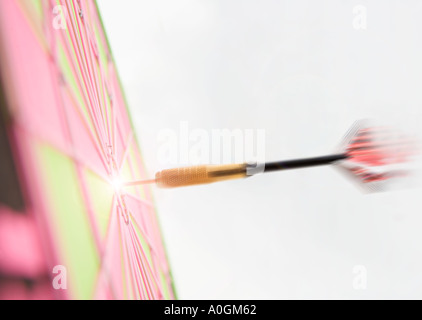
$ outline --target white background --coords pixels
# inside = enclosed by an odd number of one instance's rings
[[[190,129],[266,129],[266,159],[275,160],[328,154],[355,120],[369,117],[395,124],[414,132],[421,131],[422,117],[422,1],[373,1],[297,0],[293,1],[211,0],[127,0],[121,1],[99,0],[99,5],[130,107],[147,167],[151,176],[162,167],[157,157],[159,131],[168,128],[178,130],[181,121],[189,121]],[[206,186],[166,190],[153,188],[178,295],[181,299],[229,298],[422,298],[422,204],[421,189],[365,195],[335,170],[326,167],[263,175],[249,179]],[[356,30],[353,26],[355,5],[365,5],[367,12],[367,29]],[[355,290],[353,267],[363,265],[367,272],[367,290]]]

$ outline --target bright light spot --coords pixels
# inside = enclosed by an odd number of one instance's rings
[[[119,177],[115,177],[111,182],[112,185],[116,192],[119,192],[123,186],[123,183]]]

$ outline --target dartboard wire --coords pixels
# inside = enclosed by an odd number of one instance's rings
[[[134,134],[132,130],[127,138],[127,142],[123,153],[123,157],[121,162],[119,165],[119,169],[118,171],[120,175],[122,171],[126,160],[131,168],[131,161],[128,160],[128,155],[130,151],[133,146],[132,143],[134,138]],[[154,205],[150,202],[137,196],[132,194],[133,193],[127,193],[126,195],[133,198],[134,199],[151,207]],[[134,177],[135,175],[132,168],[131,169],[131,176]]]
[[[132,146],[131,151],[134,152],[131,154],[130,161],[129,160],[128,163],[131,174],[134,179],[141,179],[142,177],[146,177],[145,175],[141,175],[141,169],[139,169],[140,163],[136,163],[138,164],[138,170],[135,170],[134,163],[133,154],[136,151],[134,150],[136,147],[134,139],[131,139],[130,144]],[[140,189],[141,190],[142,188],[144,195],[145,193],[145,189],[143,186],[139,185],[138,184],[138,188],[136,188],[136,192],[137,196],[141,197]]]
[[[111,86],[110,82],[107,84],[104,80],[104,85],[109,95],[110,109],[110,125],[111,135],[113,150],[113,154],[115,154],[116,142],[116,133],[117,129],[116,124],[116,112],[115,107],[116,103],[116,95],[114,91],[114,86]],[[93,28],[97,31],[100,38],[101,39],[97,39],[102,43],[102,47],[106,49],[105,53],[106,57],[107,65],[101,66],[101,72],[104,73],[103,67],[106,67],[108,72],[106,73],[110,76],[108,78],[115,82],[116,74],[109,49],[108,41],[107,40],[102,29],[97,29],[93,23]],[[98,25],[102,26],[102,22],[98,14],[98,10],[94,10],[95,12],[94,16]],[[89,5],[92,5],[92,1]]]
[[[151,255],[156,257],[160,263],[157,265],[159,265],[161,269],[166,266],[162,266],[162,259],[160,251],[159,251],[155,245],[156,241],[156,239],[154,243],[154,234],[150,235],[145,229],[142,224],[142,223],[138,222],[137,225],[142,233],[148,246],[149,246],[151,253]],[[151,217],[148,214],[147,218],[146,225],[152,226],[153,224]],[[134,217],[134,219],[138,219],[136,218]]]
[[[150,290],[156,299],[156,295],[153,293],[157,290],[153,290],[156,289],[160,290],[160,295],[161,293],[161,289],[158,282],[155,274],[151,267],[152,267],[150,264],[143,247],[139,240],[138,235],[137,237],[137,232],[134,227],[132,223],[130,226],[130,231],[132,236],[132,240],[136,249],[136,252],[139,259],[138,261],[141,263],[146,277],[147,277]],[[152,288],[151,285],[154,285],[154,281],[155,283],[155,288]]]
[[[149,299],[153,296],[152,295],[151,289],[149,285],[149,280],[145,273],[145,271],[142,262],[140,261],[134,241],[129,225],[127,225],[127,229],[126,229],[128,240],[129,241],[132,255],[132,261],[137,271],[138,276],[140,276],[143,286]]]
[[[156,252],[155,246],[154,246],[151,238],[148,233],[143,226],[142,223],[138,222],[136,217],[134,215],[133,217],[135,220],[136,218],[137,224],[141,231],[144,236],[144,237],[152,251]],[[128,195],[126,196],[135,199],[133,200],[140,201],[131,195]],[[145,224],[150,224],[149,221]]]
[[[137,286],[137,290],[139,291],[143,287],[138,275],[139,274],[134,271],[137,269],[133,263],[133,258],[134,260],[133,254],[129,247],[127,246],[128,244],[127,230],[125,228],[125,231],[122,231],[124,238],[124,242],[127,248],[128,253],[129,257],[128,259],[131,265],[132,274],[132,278],[135,278]],[[128,209],[126,207],[122,202],[121,195],[117,195],[117,201],[121,211],[122,212]],[[122,223],[120,223],[120,229],[124,228],[126,225],[127,227],[126,222],[124,227]],[[120,216],[119,218],[119,223],[122,218]],[[125,214],[129,214],[126,211]]]
[[[75,50],[77,58],[79,58],[77,62],[78,62],[78,67],[81,72],[82,78],[85,84],[85,87],[87,91],[89,102],[86,106],[94,111],[96,104],[91,100],[95,99],[95,95],[94,90],[92,86],[92,82],[88,74],[88,68],[85,63],[86,63],[86,56],[85,60],[80,45],[83,44],[83,40],[73,22],[75,20],[71,18],[71,22],[74,32],[70,34],[72,45]],[[99,127],[99,123],[97,118],[95,117],[96,122]],[[75,35],[79,35],[79,39],[75,39]]]
[[[83,62],[85,62],[83,65],[88,78],[88,82],[91,86],[91,94],[93,98],[96,103],[92,107],[96,108],[97,112],[102,110],[98,110],[100,104],[98,95],[98,91],[93,80],[92,71],[92,64],[90,59],[88,59],[88,54],[86,54],[91,52],[86,48],[88,40],[83,31],[84,28],[86,31],[86,23],[82,22],[83,26],[82,28],[80,22],[83,18],[83,11],[76,12],[75,3],[72,1],[70,1],[73,13],[73,20],[75,23],[73,24],[74,30],[76,30],[75,34],[77,35],[80,41],[78,42],[79,46],[78,46],[80,53]]]
[[[78,100],[75,96],[76,93],[68,86],[66,86],[67,91],[68,89],[68,94],[72,101],[72,106],[74,107],[82,122],[84,124],[95,147],[105,168],[108,168],[107,161],[105,158],[104,149],[98,147],[98,142],[96,140],[101,141],[100,133],[99,133],[97,127],[96,129],[95,123],[91,122],[92,126],[93,124],[94,134],[88,122],[89,121],[83,113],[81,108],[85,108],[79,104]],[[63,33],[62,36],[62,42],[64,45],[66,57],[71,60],[70,54],[71,55],[67,40],[63,38]],[[87,92],[80,87],[80,82],[76,81],[80,92],[81,92],[87,106],[87,108],[89,103],[86,99],[85,93]],[[73,63],[71,63],[71,70],[75,79],[77,78],[76,71]]]
[[[130,273],[131,275],[130,266],[126,262],[127,259],[125,259],[126,255],[125,247],[123,241],[123,236],[122,231],[120,225],[120,220],[121,218],[119,214],[118,216],[117,205],[115,207],[116,211],[113,213],[114,217],[113,218],[114,224],[111,220],[111,226],[113,226],[118,235],[116,238],[119,239],[118,243],[119,249],[118,253],[120,258],[119,263],[122,269],[120,271],[124,273],[119,274],[122,286],[123,295],[125,299],[128,299],[133,291],[133,283],[129,281]],[[109,281],[114,281],[115,278],[111,276]]]
[[[150,249],[152,255],[156,256],[156,251],[151,244],[150,240],[147,235],[144,230],[143,232],[143,227],[137,222],[136,218],[132,215],[130,215],[131,221],[131,222],[135,223],[139,230],[143,235]],[[134,243],[140,246],[142,255],[146,260],[146,255],[144,251],[142,246],[136,236],[132,239],[132,243]],[[154,272],[148,262],[146,262],[147,265],[149,269],[150,274],[152,274],[153,278],[157,284],[160,284],[159,283]],[[160,288],[160,292],[162,293],[162,289],[160,285],[158,285],[158,288]],[[130,227],[134,230],[133,226]],[[141,264],[143,260],[141,258]],[[136,235],[136,230],[135,233]]]
[[[132,193],[127,192],[129,193],[126,193],[126,196],[131,198],[143,204],[144,204],[150,208],[154,208],[154,204],[152,202],[145,199],[140,198],[139,195],[136,195]]]
[[[111,110],[109,112],[109,108],[111,109],[111,102],[106,94],[105,80],[103,80],[107,77],[103,71],[103,69],[102,65],[101,65],[98,60],[98,70],[101,81],[101,89],[104,106],[104,107],[106,114],[105,113],[106,121],[106,125],[108,133],[109,144],[111,145],[112,149],[112,153],[115,154],[115,147],[114,142],[112,138],[113,133],[112,132],[111,120],[110,115]]]
[[[119,167],[119,174],[120,174],[123,168],[125,161],[128,161],[127,158],[129,151],[132,146],[131,143],[133,139],[134,135],[132,130],[131,132],[128,139],[127,138],[127,143],[125,149],[123,158]],[[143,199],[138,198],[137,196],[130,193],[126,193],[125,196],[130,197],[134,199],[151,207],[153,206],[152,203],[149,202]],[[133,171],[131,171],[131,175],[133,176],[134,175]],[[150,241],[151,240],[147,241],[150,242]]]
[[[69,61],[74,61],[78,63],[77,53],[69,48],[69,42],[65,37],[63,33],[61,33],[62,41],[65,49],[64,52],[66,56]],[[90,102],[89,103],[88,93],[85,89],[81,87],[81,83],[79,81],[75,81],[79,89],[79,91],[82,95],[83,101],[84,99],[85,106],[80,105],[78,102],[73,103],[81,109],[83,108],[88,111],[88,114],[90,114],[89,106]],[[90,124],[91,124],[93,129],[94,129],[95,135],[98,141],[101,141],[101,135],[96,126],[95,122],[92,121],[92,114],[89,121],[83,113],[82,115],[82,110],[78,110],[78,113],[81,114],[83,121],[87,123],[88,130],[90,133],[92,132]],[[72,73],[74,78],[77,79],[79,78],[78,75],[83,78],[80,68],[78,73],[76,70],[74,63],[70,63]],[[75,96],[76,94],[69,87],[69,91],[74,101],[79,100]],[[74,58],[72,59],[72,55],[71,51],[73,51]],[[70,37],[69,33],[67,37]],[[104,152],[104,150],[101,151]],[[104,156],[105,158],[105,153]]]
[[[114,154],[116,153],[117,129],[117,121],[116,108],[116,104],[117,102],[115,97],[116,97],[114,90],[114,86],[109,81],[108,91],[111,96],[110,99],[111,118],[112,134],[112,141]],[[111,64],[109,67],[109,80],[113,81],[115,76],[113,67]]]
[[[140,186],[135,186],[134,191],[135,189],[135,194],[133,193],[128,192],[128,195],[131,195],[133,199],[137,200],[138,201],[143,204],[147,205],[148,207],[153,208],[153,203],[149,200],[147,199],[150,199],[147,194],[146,189],[144,186],[138,185]],[[140,163],[135,161],[137,160],[133,158],[132,156],[128,162],[129,169],[134,180],[135,179],[140,179],[145,176],[141,174],[142,170],[141,169],[135,170],[135,166],[134,165],[138,164],[138,169],[140,164]],[[136,146],[132,145],[131,151],[136,152]],[[133,138],[130,143],[132,144],[135,140]],[[141,195],[141,189],[144,196],[143,198]],[[149,211],[148,214],[150,214]]]
[[[118,169],[119,175],[122,171],[122,170],[131,148],[131,143],[133,139],[133,131],[131,130],[128,135],[126,139],[126,144],[124,144],[124,148],[125,148],[120,164],[118,164]],[[133,173],[131,171],[131,173],[133,177]]]
[[[125,230],[122,230],[123,236],[123,242],[125,246],[127,255],[126,254],[127,260],[124,262],[130,266],[131,273],[131,277],[132,281],[134,280],[133,284],[135,284],[134,293],[135,299],[146,299],[146,297],[149,297],[148,293],[141,278],[142,276],[140,271],[135,263],[136,259],[133,252],[133,245],[131,240],[129,237],[127,228],[126,224],[121,223],[121,228],[125,228]]]
[[[122,218],[118,215],[117,223],[119,230],[120,237],[119,238],[121,242],[120,243],[122,248],[123,260],[123,266],[124,264],[126,270],[125,275],[126,276],[124,280],[125,280],[127,284],[128,292],[131,292],[131,296],[133,297],[137,297],[137,292],[136,288],[138,287],[137,280],[134,275],[132,266],[130,263],[129,252],[127,248],[127,243],[126,245],[124,230],[122,230]]]
[[[132,162],[128,160],[128,155],[133,146],[132,143],[134,140],[134,133],[135,132],[131,131],[128,136],[125,148],[122,159],[119,165],[119,171],[118,169],[119,175],[122,171],[125,163],[127,160],[128,166],[129,164],[130,172],[132,177],[136,177],[134,171],[132,167]],[[153,208],[153,204],[149,201],[145,199],[141,199],[138,194],[138,196],[131,193],[127,193],[127,196],[129,196],[138,201],[147,205]]]
[[[148,276],[148,273],[150,277],[148,278],[152,281],[149,281],[154,285],[155,283],[155,289],[158,289],[152,291],[153,293],[157,291],[158,290],[159,291],[159,295],[162,295],[162,288],[159,281],[158,282],[157,276],[153,269],[154,265],[150,265],[150,264],[144,249],[137,236],[137,232],[134,227],[132,223],[130,226],[133,237],[135,244],[138,248],[138,252],[140,252],[140,262],[145,261],[144,266],[145,271]],[[132,222],[136,224],[136,221],[132,220]],[[156,296],[154,293],[154,298],[155,300]],[[150,262],[153,264],[153,260]]]
[[[161,296],[163,292],[164,291],[162,286],[161,281],[158,280],[157,275],[154,271],[155,269],[158,273],[158,269],[159,270],[163,271],[166,276],[166,281],[168,281],[167,277],[167,273],[168,273],[166,265],[162,262],[158,253],[154,245],[152,245],[151,241],[145,237],[145,233],[139,223],[134,224],[139,227],[139,232],[144,235],[145,240],[150,250],[151,257],[152,261],[151,260],[152,265],[148,264],[149,269],[154,278],[155,282],[157,283],[160,290]],[[143,251],[143,246],[142,249]]]
[[[70,51],[68,46],[68,42],[62,37],[63,42],[65,45],[66,50],[67,48],[67,53],[69,60],[70,58]],[[82,118],[84,123],[86,122],[85,117],[81,115],[81,110],[77,109],[78,113]],[[74,66],[73,64],[70,64],[74,74],[74,76],[76,76]],[[81,92],[84,92],[80,86],[80,84],[77,80],[78,85]],[[103,163],[106,168],[106,164],[104,162],[103,157],[101,157]],[[102,139],[98,136],[98,132],[96,132],[98,138],[100,142],[101,140]],[[71,91],[69,87],[69,92],[71,92],[73,97],[73,94],[72,89]],[[97,145],[95,141],[93,141],[95,146],[96,146],[97,149]],[[86,102],[88,107],[89,107],[89,103],[86,101],[84,102]],[[74,50],[74,55],[77,56],[77,55]],[[75,44],[74,46],[73,44],[73,48],[76,48]],[[90,128],[87,132],[91,132]],[[88,127],[90,126],[88,125],[87,125]],[[69,37],[69,32],[68,35]],[[80,62],[79,65],[80,67]],[[94,127],[95,129],[95,124]],[[97,151],[98,153],[98,148]]]
[[[97,83],[99,78],[101,82],[96,84],[100,89],[102,94],[101,95],[104,104],[105,114],[107,125],[110,143],[113,143],[112,138],[112,132],[110,112],[112,102],[107,95],[107,90],[105,82],[108,77],[108,73],[105,73],[103,64],[101,62],[99,49],[97,40],[95,35],[95,31],[93,31],[90,25],[86,24],[87,33],[92,42],[94,42],[96,48],[96,52],[94,62],[97,66],[96,70],[97,74]],[[105,62],[108,64],[110,63],[107,61]],[[113,144],[113,149],[115,145]],[[108,65],[107,68],[108,70]],[[113,152],[114,153],[114,148]]]
[[[95,18],[96,24],[94,23],[93,25],[94,27],[97,31],[101,39],[99,39],[103,45],[103,47],[108,48],[108,42],[102,28],[95,28],[95,26],[102,26],[102,22],[98,13],[98,12],[95,7],[95,3],[91,2],[90,2],[88,6],[94,6],[94,9],[92,8],[89,9],[94,11],[94,13],[92,16]],[[109,53],[110,55],[110,52],[106,52]],[[109,58],[110,56],[106,57]]]
[[[133,145],[134,139],[134,133],[135,132],[131,131],[127,140],[123,158],[119,166],[119,172],[123,172],[122,171],[126,161],[128,165],[131,175],[134,179],[141,179],[142,175],[142,170],[140,169],[138,173],[139,177],[135,172],[133,168],[133,166],[132,159],[128,157],[129,152],[134,150],[133,149],[137,147]],[[135,196],[133,193],[127,194],[130,195],[137,200],[149,206],[153,206],[153,205],[150,201],[141,198],[139,193],[139,189],[143,187],[140,186],[135,186],[136,194]]]
[[[95,100],[97,101],[96,107],[103,120],[103,125],[105,121],[105,116],[103,110],[101,102],[99,86],[98,80],[96,77],[97,75],[93,67],[95,64],[93,57],[91,44],[89,40],[90,40],[88,33],[88,26],[81,17],[77,14],[76,20],[81,40],[81,43],[85,59],[89,79],[92,85]],[[104,128],[107,133],[109,144],[110,142],[110,133]],[[74,12],[75,10],[75,6],[73,6]],[[84,11],[79,11],[82,12],[82,16]],[[82,10],[82,8],[79,9]],[[82,20],[82,22],[79,21]],[[83,24],[83,26],[80,25]]]
[[[149,214],[145,217],[149,220],[145,222],[153,228],[149,228],[152,238],[150,238],[149,233],[143,232],[148,238],[148,242],[155,256],[159,261],[158,265],[160,265],[163,270],[165,270],[167,281],[170,281],[169,268],[164,250],[160,245],[163,246],[162,237],[155,212],[155,209],[153,211],[154,213]],[[128,197],[131,197],[145,204],[150,205],[152,209],[154,208],[154,204],[152,202],[148,202],[142,199],[138,199],[134,194],[128,194]],[[135,158],[138,163],[142,165],[142,160],[140,157],[139,150],[135,147]],[[144,176],[145,172],[144,167],[141,165],[140,168],[141,172],[139,173]],[[144,189],[149,198],[151,198],[149,194],[149,187]],[[160,244],[156,249],[154,243]],[[155,238],[155,241],[150,240]]]
[[[129,241],[127,233],[127,229],[123,230],[122,229],[123,236],[123,240],[122,238],[126,251],[127,255],[127,259],[125,263],[127,263],[130,267],[132,280],[134,280],[136,286],[134,289],[134,293],[135,299],[138,299],[139,294],[140,295],[139,299],[146,299],[147,294],[146,294],[144,286],[143,286],[141,281],[139,278],[139,274],[135,265],[134,264],[134,259],[132,251],[130,247],[130,245],[131,241]],[[126,226],[121,223],[121,218],[120,221],[120,227],[121,229],[125,227]]]
[[[112,99],[110,102],[111,110],[111,125],[113,129],[112,130],[112,140],[113,150],[113,154],[116,154],[116,144],[117,126],[117,121],[115,109],[115,103]]]
[[[93,54],[92,43],[95,42],[92,32],[90,29],[90,25],[84,22],[85,38],[89,49],[87,50],[90,58],[90,64],[94,80],[95,80],[94,84],[100,103],[100,109],[103,119],[105,123],[109,144],[111,143],[111,132],[110,121],[108,111],[107,97],[105,96],[104,80],[106,76],[102,71],[102,65],[99,60],[99,56]],[[103,113],[105,109],[105,114]]]
[[[115,250],[116,244],[111,242],[115,239],[113,236],[112,231],[118,234],[117,238],[121,239],[121,235],[120,230],[111,230],[116,228],[118,222],[114,221],[120,218],[116,213],[117,203],[116,199],[116,195],[114,195],[112,200],[112,204],[108,215],[109,217],[109,223],[108,221],[105,237],[104,236],[105,242],[104,249],[100,257],[99,270],[97,284],[98,287],[99,277],[103,271],[104,272],[106,280],[110,288],[113,298],[115,299],[122,298],[117,295],[117,290],[115,287],[115,277],[112,276],[113,271],[111,269],[110,271],[109,256],[113,250]],[[118,243],[119,250],[118,254],[122,259],[122,248],[121,243]],[[123,274],[119,274],[122,287],[124,281]],[[118,265],[122,266],[122,260]]]
[[[133,265],[135,270],[137,271],[136,274],[139,280],[140,285],[140,289],[142,289],[145,294],[147,299],[151,299],[152,298],[152,294],[149,286],[148,279],[146,278],[138,259],[138,258],[132,237],[132,236],[128,227],[126,230],[126,241],[128,241],[131,255],[132,259],[131,262]]]
[[[136,163],[139,165],[139,171],[140,176],[144,177],[148,176],[147,171],[145,168],[144,162],[141,156],[139,148],[136,145],[136,148],[134,148],[134,155]],[[153,198],[149,187],[145,187],[144,190],[146,197],[146,198],[151,199],[151,203]]]
[[[105,269],[107,277],[108,282],[111,287],[114,298],[120,298],[116,293],[114,281],[115,281],[115,277],[111,276],[111,272],[108,264],[106,259],[111,250],[113,250],[109,248],[114,248],[115,244],[110,245],[110,241],[113,241],[114,237],[110,234],[112,225],[119,227],[113,232],[117,232],[117,238],[121,240],[118,242],[119,250],[119,255],[123,263],[118,264],[124,269],[125,278],[123,274],[118,275],[121,280],[123,293],[125,296],[128,291],[126,290],[132,290],[133,297],[136,297],[142,293],[133,286],[133,282],[130,282],[128,277],[134,278],[134,272],[132,266],[125,261],[125,255],[127,256],[126,260],[132,261],[134,258],[129,258],[130,254],[127,252],[131,252],[130,247],[131,246],[127,246],[127,241],[124,241],[125,237],[122,232],[120,225],[124,226],[121,222],[121,216],[116,214],[117,202],[117,196],[113,196],[113,205],[111,209],[111,216],[106,236],[107,238],[106,243],[107,241],[106,249],[101,259],[101,264],[100,271]],[[141,298],[145,298],[143,295]],[[127,269],[130,267],[130,270]]]
[[[138,267],[138,269],[142,278],[147,292],[149,297],[155,300],[155,296],[153,288],[151,288],[151,278],[148,274],[146,268],[139,251],[139,248],[136,243],[136,236],[134,235],[132,226],[128,226],[128,233],[130,237],[134,255],[135,255],[135,261],[134,261]]]
[[[114,194],[112,199],[112,203],[108,216],[110,217],[108,222],[106,231],[105,235],[105,239],[106,243],[105,248],[102,254],[101,260],[103,260],[103,256],[105,257],[108,253],[107,247],[108,248],[110,247],[106,245],[109,241],[109,239],[111,236],[112,231],[111,229],[113,224],[112,224],[115,218],[115,214],[116,215],[114,211],[116,211],[115,208],[117,209],[118,204],[117,197],[118,199],[118,195]]]
[[[91,120],[93,120],[92,124],[99,142],[100,142],[104,139],[102,139],[103,133],[102,135],[101,130],[98,125],[98,121],[93,112],[92,108],[90,108],[91,101],[86,101],[86,109],[90,115],[91,116]],[[105,158],[106,156],[106,154],[104,149],[102,147],[102,151]],[[83,75],[81,74],[83,81],[85,82]],[[89,93],[88,95],[88,100],[90,100]],[[85,92],[85,90],[80,90],[83,92]],[[89,130],[90,132],[92,131],[90,130]],[[88,120],[83,120],[86,121]]]
[[[67,95],[70,99],[71,108],[75,108],[74,109],[78,115],[81,121],[82,125],[84,125],[88,133],[88,136],[92,143],[93,143],[95,150],[98,155],[101,162],[106,170],[107,171],[108,166],[107,161],[104,157],[103,151],[99,148],[98,143],[95,139],[91,130],[90,130],[88,125],[84,119],[84,117],[81,113],[80,109],[77,105],[77,103],[74,98],[71,91],[67,86],[64,89],[67,91]],[[89,165],[88,164],[88,163],[83,161],[83,164],[98,175],[104,180],[109,181],[109,178],[102,175],[98,173],[98,170]]]
[[[150,232],[146,231],[142,223],[138,223],[137,221],[137,225],[140,229],[145,239],[151,250],[152,254],[156,255],[157,257],[160,261],[162,260],[161,253],[155,245],[155,243],[159,244],[161,242],[156,242],[160,239],[157,240],[157,236],[153,231],[151,235]],[[148,212],[143,216],[147,218],[146,219],[145,224],[147,225],[156,227],[155,217]],[[147,202],[142,199],[140,199],[136,196],[132,194],[127,193],[125,197],[131,198],[139,203],[148,204]],[[134,216],[132,217],[137,220],[138,218]],[[151,208],[153,208],[152,206],[151,204]]]
[[[89,78],[86,64],[84,62],[83,57],[82,50],[79,45],[82,41],[78,28],[77,28],[74,15],[68,15],[73,18],[69,20],[74,31],[73,33],[69,32],[70,38],[71,38],[73,47],[78,50],[79,54],[75,54],[78,58],[78,62],[79,68],[82,74],[82,78],[84,85],[88,91],[88,97],[89,103],[87,106],[95,125],[99,131],[100,141],[102,142],[104,141],[103,137],[105,136],[104,128],[102,127],[100,122],[95,111],[97,106],[94,100],[95,96],[93,92],[92,83]],[[75,39],[74,34],[79,36],[79,41]],[[106,150],[104,150],[104,153],[107,154]],[[101,146],[104,148],[104,145]]]
[[[160,249],[161,239],[160,237],[161,235],[156,233],[153,228],[156,227],[157,222],[154,214],[151,214],[149,210],[145,216],[144,214],[145,220],[145,225],[153,227],[148,229],[152,232],[147,232],[144,228],[143,224],[140,222],[136,222],[140,229],[145,239],[151,250],[151,254],[157,258],[159,262],[158,264],[162,270],[166,270],[166,274],[168,271],[168,266],[166,262],[165,255]],[[126,196],[133,199],[138,202],[146,204],[146,202],[142,199],[137,198],[134,194],[127,194]],[[139,218],[133,214],[133,218],[137,220]],[[155,207],[151,206],[151,210]]]
[[[153,242],[150,236],[141,223],[137,221],[138,218],[133,215],[133,218],[136,219],[137,223],[136,223],[139,227],[142,232],[143,235],[149,246],[154,253],[156,252],[155,245],[154,247]],[[142,203],[142,201],[131,195],[127,194],[126,197],[131,198]],[[150,219],[148,219],[146,223],[146,224],[150,225]]]
[[[77,174],[79,183],[81,190],[81,192],[88,216],[90,222],[91,228],[96,245],[99,258],[104,250],[101,236],[99,230],[99,226],[95,215],[95,211],[92,205],[91,198],[88,191],[86,181],[84,176],[82,173],[82,168],[80,164],[77,165]]]

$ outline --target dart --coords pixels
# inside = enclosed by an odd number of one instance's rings
[[[337,151],[329,155],[307,158],[269,162],[261,164],[253,163],[214,165],[201,165],[163,170],[156,173],[155,179],[126,182],[123,186],[130,186],[142,184],[155,184],[161,188],[170,188],[206,184],[222,181],[250,177],[256,174],[328,165],[334,165],[341,168],[363,184],[368,186],[406,175],[405,171],[388,169],[390,165],[405,163],[415,154],[417,149],[415,141],[399,133],[388,127],[370,127],[363,125],[362,121],[358,121],[347,133]]]

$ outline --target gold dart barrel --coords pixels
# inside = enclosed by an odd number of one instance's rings
[[[227,165],[203,165],[181,168],[168,169],[158,172],[155,177],[157,186],[163,188],[172,188],[186,186],[212,183],[225,180],[242,178],[246,177],[246,172],[247,164],[229,164]]]

